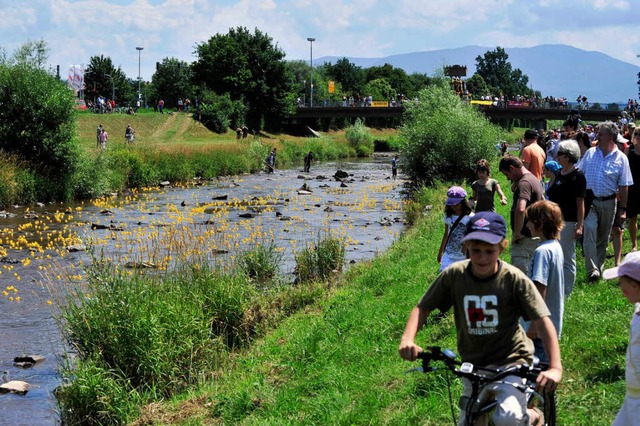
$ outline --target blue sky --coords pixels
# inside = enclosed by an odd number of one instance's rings
[[[308,37],[314,37],[313,56],[382,57],[397,54],[476,45],[489,47],[528,47],[543,44],[566,44],[587,50],[596,50],[635,65],[640,65],[640,4],[639,0],[317,0],[0,0],[0,47],[10,52],[27,40],[43,39],[48,43],[50,64],[61,66],[61,75],[70,64],[86,64],[93,55],[106,55],[130,77],[136,79],[138,72],[138,46],[145,47],[141,54],[141,77],[150,80],[157,61],[170,56],[192,63],[194,46],[219,33],[226,34],[231,27],[243,26],[252,31],[255,27],[268,34],[289,59],[309,59],[310,53]]]

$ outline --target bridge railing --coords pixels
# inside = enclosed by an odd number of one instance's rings
[[[627,105],[625,104],[607,103],[591,103],[590,105],[580,104],[576,102],[550,102],[541,100],[536,102],[524,101],[523,102],[511,101],[504,102],[498,101],[482,101],[474,100],[470,102],[477,105],[482,108],[505,108],[528,109],[545,109],[591,111],[595,110],[602,111],[620,112],[624,111]],[[364,100],[359,101],[327,99],[318,100],[314,99],[313,108],[337,108],[342,107],[347,108],[351,107],[392,108],[402,107],[412,100],[398,101],[393,100],[387,101],[374,101],[370,104]],[[311,105],[309,101],[299,101],[296,108],[310,108]]]

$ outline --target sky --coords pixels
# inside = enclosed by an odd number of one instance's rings
[[[287,60],[310,59],[312,46],[314,59],[326,56],[376,58],[399,54],[477,45],[490,48],[529,47],[544,44],[565,44],[589,51],[594,50],[635,65],[640,65],[640,0],[0,0],[0,47],[9,53],[28,40],[45,40],[49,48],[49,61],[52,68],[60,64],[61,76],[66,75],[69,66],[87,64],[92,56],[105,55],[131,79],[138,78],[138,61],[142,80],[149,82],[157,64],[165,58],[176,58],[190,63],[196,60],[195,47],[217,34],[226,34],[230,28],[244,27],[253,32],[256,28],[270,36],[276,46],[285,52]],[[310,37],[315,38],[313,44],[306,40]]]

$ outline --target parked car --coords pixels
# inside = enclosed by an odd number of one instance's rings
[[[86,106],[85,100],[80,99],[76,99],[75,102],[74,108],[80,110],[86,110],[87,108],[87,104]]]

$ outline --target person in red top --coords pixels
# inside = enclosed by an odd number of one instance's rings
[[[524,167],[534,175],[538,181],[542,181],[543,171],[546,155],[543,149],[537,144],[538,134],[536,130],[529,129],[525,131],[523,148],[521,153],[521,157]]]

